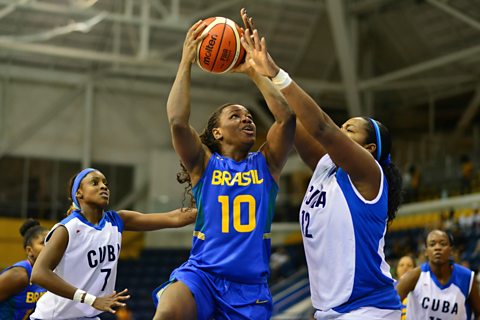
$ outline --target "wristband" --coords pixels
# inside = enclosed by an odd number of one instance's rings
[[[276,76],[271,79],[275,87],[280,90],[285,88],[289,85],[291,84],[292,80],[287,72],[286,72],[282,69],[280,69]]]
[[[94,301],[96,300],[96,296],[90,294],[81,289],[77,289],[74,294],[73,301],[74,301],[87,304],[91,306],[93,306]]]
[[[82,298],[85,293],[86,295],[86,292],[80,289],[77,289],[75,292],[72,300],[78,302],[82,302]]]
[[[84,298],[84,303],[89,304],[87,305],[93,306],[94,301],[96,300],[96,296],[92,295],[88,293],[87,292]]]

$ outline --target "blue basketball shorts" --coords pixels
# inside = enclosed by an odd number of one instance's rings
[[[187,261],[181,266],[173,271],[170,277],[170,280],[155,289],[152,294],[155,306],[157,306],[163,290],[170,284],[176,281],[180,281],[186,285],[192,293],[196,302],[198,320],[239,320],[244,319],[265,320],[270,319],[272,312],[272,298],[267,283],[262,283],[250,284],[230,281],[217,275],[212,274],[202,270],[192,265]]]

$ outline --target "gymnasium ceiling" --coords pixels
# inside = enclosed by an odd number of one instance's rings
[[[470,141],[474,125],[480,124],[480,1],[474,0],[232,0],[0,0],[0,77],[27,79],[49,83],[77,84],[89,79],[111,85],[130,83],[127,89],[149,91],[164,87],[168,91],[176,71],[186,30],[194,21],[211,16],[226,16],[240,22],[239,9],[244,6],[255,19],[255,24],[266,37],[271,53],[282,67],[286,70],[340,123],[350,115],[369,114],[381,119],[398,138],[418,141],[427,137],[457,137],[459,141]],[[227,102],[232,93],[256,94],[243,78],[233,75],[225,76],[209,75],[195,67],[192,84],[207,94],[224,95]]]

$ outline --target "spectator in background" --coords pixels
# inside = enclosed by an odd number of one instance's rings
[[[415,259],[411,256],[409,255],[405,255],[399,259],[396,270],[397,279],[399,279],[406,273],[416,267]]]
[[[455,219],[455,210],[452,208],[450,208],[447,212],[442,215],[442,224],[441,229],[445,230],[447,232],[453,233],[457,228],[456,222]]]
[[[396,270],[397,279],[399,279],[405,274],[409,271],[414,269],[417,266],[413,257],[409,255],[405,255],[399,259]],[[408,296],[406,298],[402,300],[402,304],[404,307],[402,310],[401,320],[405,320],[406,318],[406,308],[408,300]]]
[[[471,188],[473,177],[474,172],[473,171],[473,163],[468,155],[462,155],[460,159],[461,170],[460,185],[460,193],[462,194],[466,194],[471,193],[472,189]]]
[[[404,174],[403,179],[403,184],[405,195],[405,202],[413,202],[418,200],[418,192],[420,181],[420,173],[419,171],[414,164],[411,164],[408,168],[407,172]]]

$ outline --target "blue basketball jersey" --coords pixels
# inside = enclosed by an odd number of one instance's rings
[[[269,272],[270,242],[270,232],[278,186],[271,175],[262,152],[249,153],[245,160],[238,162],[215,153],[211,157],[203,175],[193,189],[198,211],[194,230],[193,243],[189,260],[194,266],[233,281],[252,283],[266,282]]]
[[[4,301],[0,301],[0,319],[6,319],[17,320],[28,319],[35,308],[37,300],[46,292],[46,290],[34,284],[30,283],[24,290]],[[21,267],[27,270],[29,280],[31,276],[32,266],[28,260],[24,260],[16,263],[2,271],[2,273],[14,267]]]

